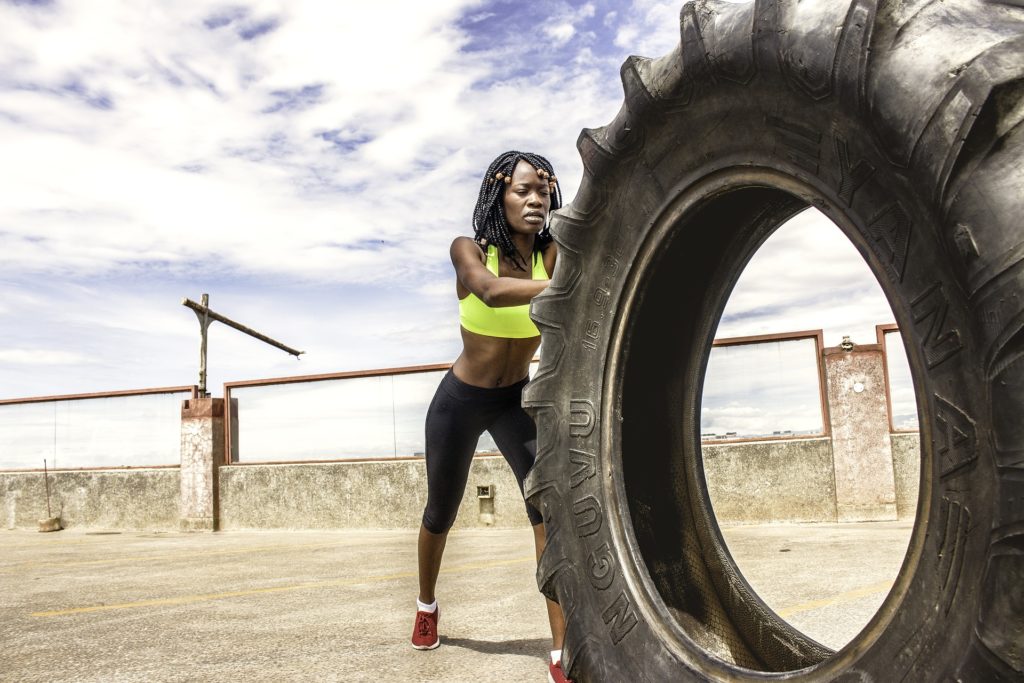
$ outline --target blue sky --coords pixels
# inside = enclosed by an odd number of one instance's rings
[[[574,145],[580,129],[610,122],[621,103],[618,67],[629,54],[662,55],[678,42],[678,2],[487,2],[460,0],[414,2],[155,2],[108,0],[84,3],[0,0],[0,197],[0,398],[195,383],[198,363],[198,324],[179,299],[210,293],[212,308],[308,353],[299,361],[218,324],[211,327],[209,384],[216,396],[223,381],[449,361],[460,351],[453,280],[447,249],[454,236],[467,233],[481,171],[495,154],[511,147],[539,151],[554,162],[567,202],[574,196],[582,169]],[[721,326],[723,336],[824,327],[829,345],[845,334],[872,343],[874,324],[893,320],[877,286],[851,245],[827,221],[807,213],[767,243],[745,274]]]

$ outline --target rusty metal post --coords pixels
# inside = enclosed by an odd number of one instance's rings
[[[182,529],[216,529],[218,516],[217,473],[221,463],[237,461],[237,400],[231,400],[226,389],[224,399],[212,399],[207,389],[207,364],[208,328],[213,321],[218,321],[299,358],[304,352],[287,346],[250,328],[209,309],[209,294],[203,293],[199,304],[185,297],[181,303],[195,312],[201,326],[199,385],[194,399],[184,401],[182,410],[181,491]]]
[[[183,298],[181,303],[194,311],[200,323],[201,331],[200,365],[198,393],[200,398],[208,398],[207,385],[207,361],[208,327],[214,321],[218,321],[268,344],[285,351],[297,358],[304,353],[283,344],[227,317],[210,310],[209,305],[209,295],[204,293],[201,298],[201,303],[197,303],[187,298]]]
[[[199,396],[205,398],[210,396],[207,390],[207,352],[208,338],[209,316],[209,295],[205,293],[201,296],[202,313],[195,311],[200,322],[201,330],[200,367],[199,374]]]

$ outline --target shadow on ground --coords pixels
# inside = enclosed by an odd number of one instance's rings
[[[442,646],[462,648],[489,655],[508,654],[535,656],[546,662],[545,654],[550,648],[550,639],[545,638],[533,639],[522,639],[499,641],[478,640],[465,638],[450,638],[442,636],[441,641]]]

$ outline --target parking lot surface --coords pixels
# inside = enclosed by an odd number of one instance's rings
[[[410,647],[416,592],[416,531],[264,531],[196,534],[64,531],[46,534],[26,531],[0,531],[0,680],[7,681],[476,681],[544,681],[550,641],[543,601],[536,589],[531,531],[524,529],[452,531],[439,583],[441,647],[433,651],[419,652]],[[849,641],[878,609],[901,565],[912,525],[908,521],[890,523],[744,526],[724,530],[729,546],[745,576],[771,607],[810,636],[836,649]]]

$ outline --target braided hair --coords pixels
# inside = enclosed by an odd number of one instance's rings
[[[561,208],[561,194],[553,168],[548,160],[539,155],[516,151],[508,151],[498,156],[489,166],[482,181],[472,220],[476,241],[481,244],[485,239],[488,244],[495,244],[512,263],[516,269],[523,270],[529,269],[512,241],[509,226],[504,210],[504,193],[516,166],[521,159],[530,164],[548,181],[551,188],[550,212]],[[546,222],[544,227],[534,240],[534,252],[543,251],[553,240]]]

